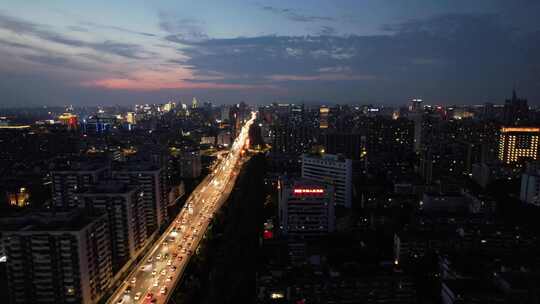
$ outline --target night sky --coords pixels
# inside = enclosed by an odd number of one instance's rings
[[[0,0],[0,106],[127,104],[165,102],[171,99],[189,102],[192,97],[216,103],[255,103],[279,101],[315,103],[363,103],[402,104],[412,97],[423,97],[426,103],[459,104],[501,103],[510,96],[513,85],[533,105],[540,105],[540,0],[383,0],[225,1],[61,0]]]

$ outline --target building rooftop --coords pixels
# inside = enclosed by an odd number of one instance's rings
[[[79,231],[97,219],[103,216],[103,214],[90,213],[87,211],[80,209],[70,211],[56,212],[47,210],[45,211],[34,211],[23,214],[17,217],[5,218],[0,219],[0,223],[2,227],[2,232],[72,232]]]

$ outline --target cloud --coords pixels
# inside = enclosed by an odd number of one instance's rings
[[[289,36],[266,36],[219,39],[211,38],[194,41],[183,41],[182,53],[187,57],[182,63],[191,67],[196,74],[214,71],[228,76],[214,82],[261,84],[266,83],[289,87],[288,82],[309,86],[309,82],[343,83],[369,83],[372,92],[395,98],[398,94],[413,95],[422,92],[427,96],[449,99],[465,96],[487,96],[491,94],[494,82],[499,87],[511,86],[515,79],[527,86],[538,83],[540,51],[539,35],[523,35],[507,25],[497,15],[479,14],[447,14],[385,26],[388,33],[383,35],[348,36],[322,35],[293,37]],[[399,85],[400,90],[392,90]]]
[[[67,68],[76,70],[81,71],[81,70],[92,71],[97,70],[89,65],[80,64],[82,63],[75,62],[65,57],[51,54],[47,55],[36,55],[28,54],[26,55],[21,55],[21,58],[34,63],[40,64],[57,67]]]
[[[114,30],[120,32],[138,35],[148,37],[156,37],[157,35],[151,33],[138,31],[133,30],[122,27],[111,25],[100,24],[92,22],[86,21],[85,21],[81,24],[94,28],[105,29]]]
[[[273,75],[266,77],[271,80],[280,82],[285,81],[355,81],[374,80],[378,77],[371,75],[353,75],[333,73],[327,73],[329,74],[307,75]]]
[[[136,44],[115,42],[116,41],[107,40],[103,42],[89,42],[77,39],[71,38],[62,34],[47,29],[47,26],[41,25],[6,15],[0,13],[0,28],[19,35],[25,35],[35,37],[46,41],[71,47],[82,48],[87,48],[102,53],[119,56],[131,59],[141,59],[147,56],[151,56],[152,53],[144,50],[144,48]]]
[[[324,36],[329,36],[336,35],[337,32],[335,28],[330,26],[322,26],[318,32],[317,31],[317,35]]]
[[[164,12],[160,12],[158,16],[159,18],[159,25],[161,29],[170,34],[165,37],[165,40],[172,42],[179,43],[187,43],[204,40],[208,39],[208,36],[203,28],[204,24],[196,19],[184,18],[178,18],[175,16]]]
[[[272,6],[260,5],[261,9],[265,11],[270,12],[274,14],[279,15],[292,21],[299,22],[306,22],[329,21],[335,21],[335,19],[331,17],[325,16],[320,16],[303,14],[296,10],[288,8],[280,8]]]

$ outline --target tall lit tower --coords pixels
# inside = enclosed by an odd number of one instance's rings
[[[500,132],[498,158],[505,164],[518,164],[526,160],[539,160],[539,148],[540,128],[536,127],[503,127]]]
[[[321,106],[319,110],[319,125],[320,129],[327,129],[329,126],[328,120],[329,116],[329,108],[326,106]]]
[[[422,99],[414,98],[409,103],[409,109],[410,115],[414,123],[414,151],[418,153],[421,149],[422,142],[422,103]]]

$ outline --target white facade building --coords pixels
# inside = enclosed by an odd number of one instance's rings
[[[352,160],[331,154],[315,155],[304,154],[302,157],[302,176],[303,178],[333,185],[335,190],[335,204],[341,206],[348,208],[350,208],[352,203]]]

